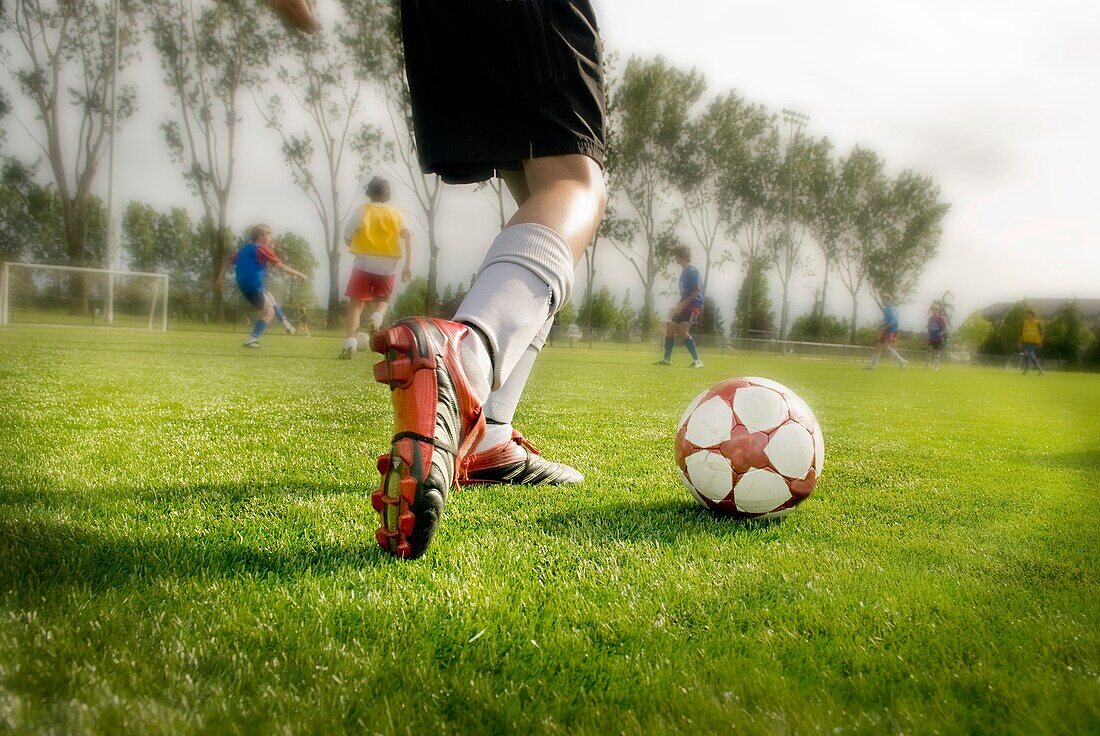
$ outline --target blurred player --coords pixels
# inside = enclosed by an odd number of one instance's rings
[[[690,333],[692,326],[697,325],[701,317],[704,301],[701,273],[692,265],[690,249],[682,244],[672,248],[673,259],[682,269],[679,279],[680,300],[674,309],[669,314],[664,343],[664,357],[657,363],[661,365],[671,365],[671,357],[676,337],[679,337],[692,357],[691,368],[702,368],[703,364],[699,357],[696,344]]]
[[[216,281],[218,288],[223,287],[225,275],[231,265],[235,266],[235,278],[241,293],[248,302],[261,312],[244,344],[245,348],[260,348],[259,338],[272,320],[277,318],[288,334],[294,334],[295,330],[280,306],[265,286],[266,271],[268,266],[303,280],[307,278],[304,274],[283,263],[272,248],[272,231],[267,225],[257,225],[251,229],[249,242],[243,245],[225,261]]]
[[[1026,375],[1033,364],[1038,371],[1039,375],[1044,375],[1045,373],[1037,358],[1037,351],[1042,345],[1044,338],[1044,331],[1041,323],[1034,310],[1027,310],[1022,326],[1020,340],[1023,356],[1023,374]]]
[[[880,297],[883,314],[883,322],[880,328],[878,339],[871,361],[867,367],[868,371],[875,369],[883,351],[887,353],[896,360],[901,368],[906,368],[909,362],[899,354],[893,346],[897,343],[899,327],[899,316],[890,294],[884,293]]]
[[[295,327],[297,334],[309,337],[311,336],[309,325],[309,320],[308,311],[304,304],[299,304],[295,313]]]
[[[476,183],[500,174],[520,208],[496,238],[454,319],[407,318],[373,336],[371,347],[385,358],[375,366],[375,379],[390,385],[396,425],[390,452],[378,459],[383,486],[371,497],[383,523],[376,535],[381,548],[404,559],[421,555],[431,542],[450,489],[460,475],[468,482],[555,483],[580,480],[577,471],[545,461],[510,425],[532,366],[558,310],[570,301],[575,265],[595,234],[607,201],[602,169],[606,120],[601,39],[590,0],[557,0],[553,2],[502,2],[498,0],[403,0],[400,5],[406,67],[420,166],[449,183]],[[272,0],[287,20],[306,31],[316,27],[305,0]]]
[[[405,227],[400,211],[388,204],[391,194],[389,181],[375,176],[367,185],[366,192],[370,201],[363,206],[356,217],[350,218],[345,233],[345,239],[354,258],[352,273],[346,290],[347,302],[345,341],[339,358],[348,360],[354,356],[357,346],[357,337],[364,308],[369,310],[369,329],[372,335],[382,326],[393,290],[397,268],[402,252],[401,240],[404,244],[404,265],[402,271],[402,282],[409,282],[411,275],[412,233]]]
[[[925,365],[938,371],[940,366],[943,348],[947,341],[948,322],[939,302],[934,302],[931,308],[927,328],[927,334],[928,354]]]

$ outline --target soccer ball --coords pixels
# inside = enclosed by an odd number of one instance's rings
[[[741,518],[774,518],[784,516],[809,496],[822,472],[824,456],[824,443],[821,429],[810,407],[789,388],[768,379],[749,377],[726,380],[699,394],[682,414],[676,436],[675,457],[681,479],[694,499],[707,509]]]
[[[365,351],[370,349],[370,335],[363,331],[359,331],[356,335],[358,350]]]

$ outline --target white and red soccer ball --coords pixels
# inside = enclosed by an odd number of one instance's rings
[[[817,420],[809,406],[789,388],[768,379],[749,377],[726,380],[699,394],[681,417],[676,437],[675,458],[682,479],[697,503],[715,511],[743,518],[773,518],[785,515],[810,495],[822,471],[824,456],[823,434]]]

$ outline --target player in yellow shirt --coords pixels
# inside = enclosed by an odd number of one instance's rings
[[[395,277],[404,244],[404,265],[402,271],[402,282],[408,282],[411,277],[411,231],[405,227],[401,213],[389,204],[391,194],[388,180],[376,176],[367,184],[366,192],[370,200],[349,221],[344,235],[354,259],[352,272],[347,288],[346,337],[340,358],[349,359],[354,356],[357,346],[357,336],[364,308],[369,306],[369,328],[371,333],[377,332],[382,325],[394,287]]]
[[[1020,341],[1024,353],[1023,368],[1023,374],[1027,374],[1032,364],[1037,368],[1040,375],[1044,375],[1044,371],[1037,358],[1037,350],[1042,344],[1044,337],[1043,326],[1033,310],[1027,310],[1022,327]]]

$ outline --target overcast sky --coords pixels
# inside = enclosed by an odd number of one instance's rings
[[[697,68],[707,76],[710,95],[733,89],[776,110],[789,106],[809,116],[808,132],[830,138],[842,153],[858,142],[882,154],[892,174],[909,167],[934,177],[950,207],[939,257],[927,270],[918,299],[901,310],[907,327],[920,328],[928,301],[950,289],[963,315],[987,303],[1030,296],[1100,297],[1100,216],[1097,209],[1100,148],[1095,131],[1100,103],[1100,3],[1071,0],[1016,2],[1009,0],[855,0],[768,2],[633,0],[594,0],[607,47],[624,56],[662,54],[677,65]],[[140,114],[123,129],[119,189],[123,199],[140,199],[162,207],[186,202],[197,211],[166,153],[157,125],[169,115],[155,58],[150,51],[128,78],[141,86]],[[310,207],[289,181],[275,142],[250,115],[232,218],[237,228],[259,219],[314,239],[319,262],[323,260],[319,231]],[[494,234],[496,219],[488,198],[467,188],[449,192],[442,208],[443,278],[466,281]],[[619,294],[640,295],[640,288],[614,253],[604,249],[599,279]],[[728,317],[741,276],[730,267],[713,281],[711,291]],[[792,290],[794,315],[807,311],[818,276],[799,276]],[[9,125],[8,151],[34,156],[34,148],[16,126]],[[834,278],[829,307],[840,315],[848,314],[848,301]],[[874,317],[869,296],[862,297],[861,321]],[[412,199],[398,187],[397,203],[412,208]],[[24,107],[20,117],[33,124]]]

